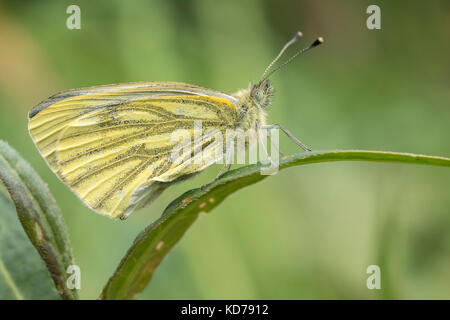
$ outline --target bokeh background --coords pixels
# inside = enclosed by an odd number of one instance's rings
[[[269,122],[283,124],[304,142],[316,150],[357,148],[450,156],[450,3],[446,1],[241,1],[105,1],[22,1],[0,1],[0,137],[20,152],[48,184],[62,211],[69,230],[76,260],[82,271],[81,298],[96,298],[137,234],[160,215],[167,204],[186,190],[206,183],[218,172],[220,164],[213,166],[194,179],[170,188],[150,207],[137,212],[124,222],[111,220],[90,211],[53,174],[35,148],[27,132],[27,112],[37,103],[58,91],[79,87],[122,82],[171,80],[192,83],[232,93],[256,80],[284,43],[299,29],[305,34],[300,46],[306,46],[318,36],[324,36],[324,45],[305,54],[272,78],[277,93],[269,113]],[[450,298],[450,171],[444,168],[394,164],[354,163],[317,164],[287,169],[261,183],[239,191],[194,225],[161,265],[150,284],[138,299],[339,299],[343,298],[360,299]],[[381,266],[382,290],[368,290],[366,268],[373,264]],[[366,9],[371,3],[381,6],[381,30],[368,30]],[[68,30],[66,9],[72,3],[81,7],[81,30]],[[284,136],[280,146],[285,153],[301,152]]]

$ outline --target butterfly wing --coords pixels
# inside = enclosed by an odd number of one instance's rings
[[[212,163],[195,163],[191,156],[174,163],[171,157],[172,151],[179,142],[173,140],[172,133],[179,129],[192,133],[195,121],[202,121],[203,130],[214,129],[223,131],[234,126],[238,118],[236,99],[220,92],[187,84],[167,82],[146,82],[142,83],[103,86],[67,91],[53,96],[42,102],[29,112],[29,130],[35,144],[54,172],[66,184],[91,208],[100,213],[115,218],[126,218],[132,211],[149,203],[155,198],[173,181],[202,170]],[[207,146],[193,144],[192,149],[203,147],[213,148],[215,144],[210,141]]]

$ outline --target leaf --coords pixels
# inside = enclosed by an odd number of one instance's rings
[[[66,283],[68,276],[66,272],[68,266],[74,264],[72,254],[72,250],[69,241],[65,224],[60,211],[54,199],[45,184],[27,162],[13,149],[5,142],[0,140],[0,180],[2,180],[6,187],[16,208],[17,214],[22,225],[28,237],[44,261],[50,273],[51,277],[58,292],[63,299],[77,299],[77,292],[67,288]]]
[[[188,191],[173,201],[165,210],[160,218],[144,230],[137,238],[106,285],[100,298],[105,299],[130,299],[145,288],[151,279],[156,269],[167,254],[196,220],[200,214],[209,212],[222,202],[227,196],[236,191],[268,177],[260,174],[261,164],[257,164],[239,168],[229,172],[213,183],[204,187]],[[450,167],[450,158],[389,152],[350,150],[352,151],[328,151],[304,153],[287,157],[281,160],[279,170],[289,167],[321,162],[344,161],[367,161],[407,163]]]
[[[0,293],[0,300],[45,299],[58,299],[60,298],[54,286],[48,270],[43,261],[27,237],[16,215],[16,211],[10,199],[0,192]]]

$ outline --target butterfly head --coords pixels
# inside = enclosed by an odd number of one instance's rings
[[[254,85],[251,85],[250,90],[250,96],[256,105],[263,109],[267,108],[270,104],[272,100],[274,89],[272,85],[268,79],[266,79]]]

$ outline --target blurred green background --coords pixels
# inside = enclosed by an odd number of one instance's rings
[[[134,213],[127,221],[113,221],[90,211],[53,174],[35,148],[27,132],[27,113],[36,103],[61,90],[94,85],[135,81],[182,81],[232,93],[256,80],[284,43],[299,29],[305,34],[299,46],[306,46],[319,35],[324,37],[326,44],[302,56],[272,78],[276,93],[268,118],[270,123],[282,123],[304,142],[316,150],[352,148],[409,152],[450,156],[450,3],[446,1],[421,2],[399,1],[174,1],[0,1],[0,137],[20,152],[47,182],[63,212],[82,277],[81,298],[95,299],[139,232],[158,217],[169,202],[186,190],[206,183],[218,172],[220,164],[213,166],[194,179],[170,188],[148,208]],[[233,195],[209,215],[202,217],[162,263],[151,283],[139,297],[144,299],[295,299],[450,298],[450,171],[444,168],[393,164],[357,163],[324,163],[289,169]],[[368,290],[366,268],[373,264],[381,266],[382,290]],[[366,9],[371,3],[381,6],[381,30],[368,30]],[[66,9],[72,3],[81,7],[81,30],[68,30]],[[285,153],[301,152],[294,144],[283,136],[280,146]]]

